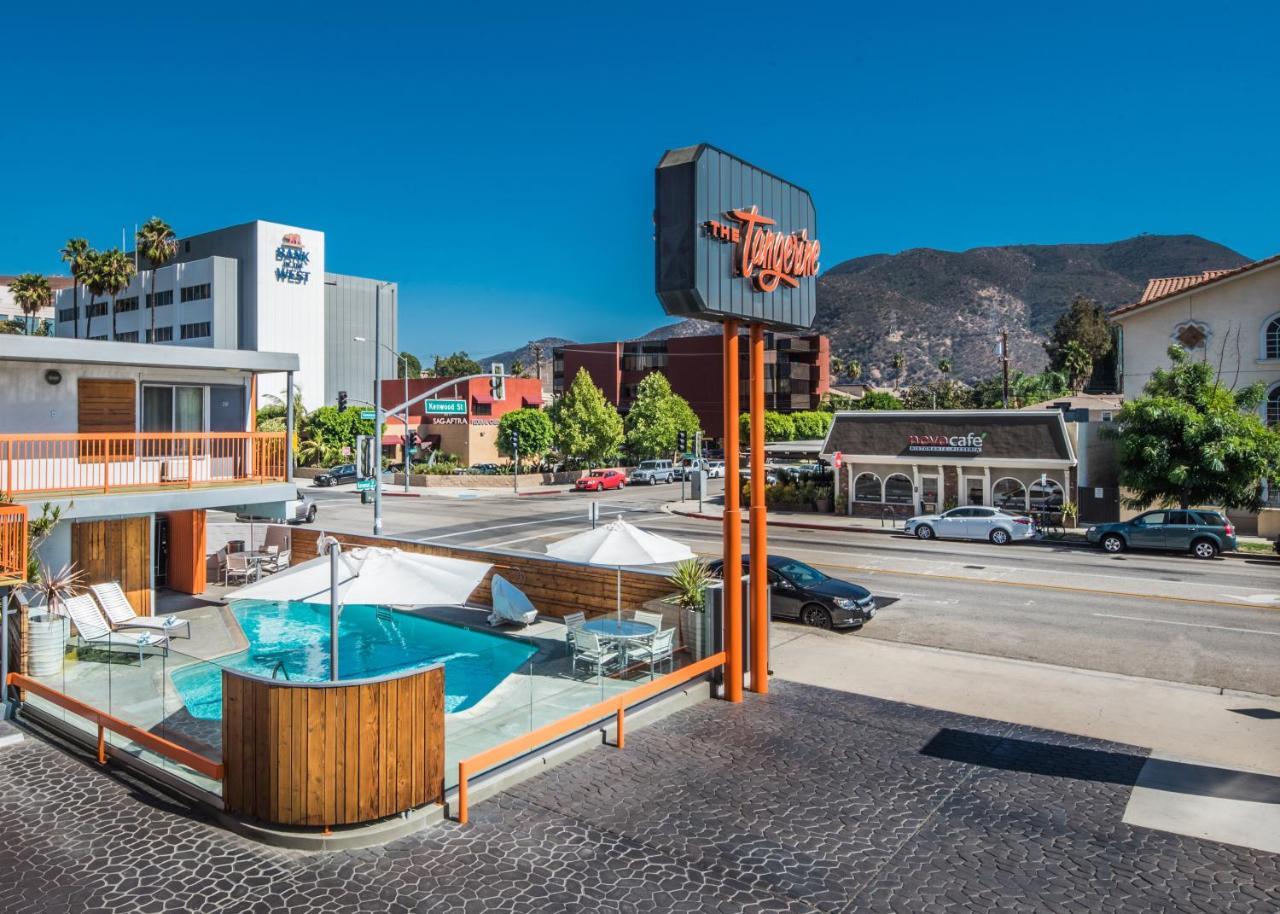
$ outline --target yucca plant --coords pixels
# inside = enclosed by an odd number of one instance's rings
[[[70,562],[55,570],[42,562],[38,578],[23,585],[25,591],[40,597],[48,613],[60,615],[60,605],[62,601],[77,594],[84,589],[84,574]]]
[[[706,562],[698,559],[691,559],[678,563],[668,579],[676,589],[676,593],[665,598],[664,602],[702,613],[705,607],[705,589],[714,579]]]

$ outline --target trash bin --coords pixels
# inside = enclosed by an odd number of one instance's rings
[[[245,552],[245,541],[239,539],[227,540],[226,549],[228,554],[237,553]]]

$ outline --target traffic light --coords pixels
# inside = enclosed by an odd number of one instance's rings
[[[419,433],[415,431],[411,431],[405,436],[407,453],[411,456],[417,454],[421,440]]]
[[[511,428],[509,437],[512,451],[518,454],[519,448],[519,439],[520,441],[519,430],[516,428]]]
[[[685,453],[687,449],[688,439],[687,431],[681,430],[677,434],[677,448],[680,453]]]
[[[348,396],[347,391],[343,390],[338,391],[337,404],[337,408],[339,412],[345,411],[347,407]]]
[[[505,400],[505,380],[504,373],[505,369],[503,363],[496,363],[491,363],[491,393],[493,401],[500,401]]]

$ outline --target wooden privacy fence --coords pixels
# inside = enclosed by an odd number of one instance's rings
[[[526,594],[540,613],[558,618],[578,610],[594,616],[617,610],[617,573],[615,569],[567,562],[549,557],[514,555],[471,548],[426,544],[392,538],[336,533],[331,535],[345,546],[378,546],[411,552],[491,563],[494,567],[473,594],[472,601],[484,605],[492,605],[490,585],[493,574],[501,574]],[[668,596],[675,589],[664,573],[623,569],[622,574],[622,603],[624,609],[634,609],[648,601]],[[294,528],[292,532],[291,565],[316,558],[316,542],[323,531]]]
[[[275,681],[223,669],[223,803],[227,812],[285,826],[333,826],[372,821],[443,800],[444,766],[444,667],[439,665],[386,678],[328,683]]]

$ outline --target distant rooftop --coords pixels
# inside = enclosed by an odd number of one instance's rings
[[[1216,270],[1207,270],[1197,274],[1149,279],[1142,295],[1138,302],[1121,306],[1110,312],[1109,316],[1114,317],[1178,295],[1188,290],[1220,282],[1257,269],[1280,263],[1280,255],[1275,255],[1234,269]]]

